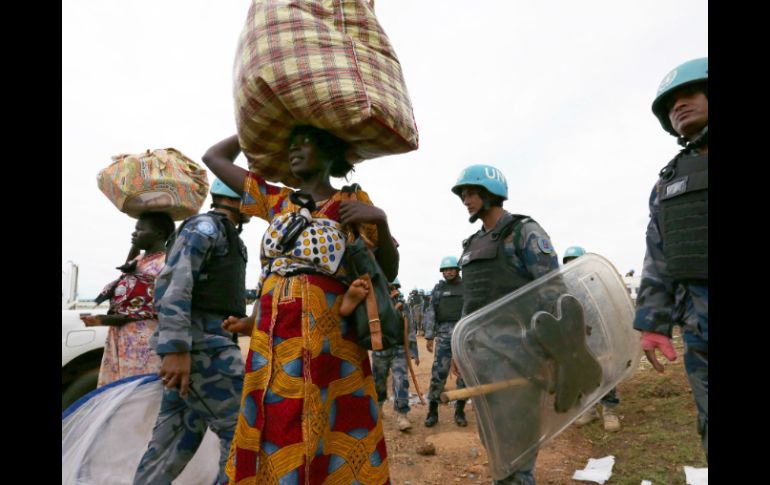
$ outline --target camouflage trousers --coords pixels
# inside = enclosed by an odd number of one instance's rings
[[[693,394],[698,413],[698,431],[701,437],[702,446],[708,460],[708,287],[700,285],[688,287],[691,297],[686,299],[685,322],[683,337],[685,347],[684,360],[684,365]]]
[[[440,401],[440,395],[444,390],[450,370],[450,365],[452,357],[451,344],[451,337],[454,324],[445,322],[438,325],[437,335],[434,341],[434,359],[431,372],[431,381],[428,396],[430,401]],[[459,389],[465,388],[465,384],[461,378],[457,378],[456,383],[456,388]]]
[[[218,483],[228,483],[224,471],[237,421],[243,384],[244,363],[238,346],[232,346],[191,352],[190,390],[186,399],[182,399],[177,389],[164,391],[159,413],[148,448],[141,460],[133,484],[138,485],[155,484],[162,485],[169,484],[180,474],[197,450],[208,427],[220,438],[219,472]]]
[[[413,323],[414,323],[415,328],[415,332],[424,332],[423,317],[422,313],[418,311],[412,311],[411,314]]]
[[[381,404],[387,399],[387,383],[388,373],[392,370],[392,386],[394,398],[394,408],[396,412],[403,414],[409,413],[410,408],[408,399],[409,393],[409,388],[408,373],[405,348],[403,344],[380,351],[374,351],[372,354],[372,371],[374,379],[378,402]]]
[[[615,407],[620,403],[620,399],[617,396],[616,392],[616,388],[613,388],[600,400],[600,404],[606,407],[611,408]]]

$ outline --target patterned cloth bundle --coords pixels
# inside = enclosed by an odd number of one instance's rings
[[[373,11],[373,3],[365,0],[253,0],[238,46],[234,69],[234,91],[238,137],[245,154],[250,160],[250,168],[265,179],[295,186],[297,181],[291,173],[287,161],[287,141],[293,126],[308,124],[328,131],[351,144],[346,156],[350,164],[381,156],[408,152],[418,147],[418,136],[411,103],[396,54]]]
[[[98,173],[97,178],[98,187],[119,210],[136,219],[144,211],[166,212],[175,220],[181,220],[198,213],[208,193],[209,187],[206,170],[180,152],[172,148],[166,148],[134,155],[124,154],[113,156],[113,163]]]

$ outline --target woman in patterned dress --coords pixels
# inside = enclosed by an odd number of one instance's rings
[[[232,317],[222,324],[226,329],[252,335],[246,363],[241,409],[226,471],[232,484],[341,484],[358,483],[379,485],[390,482],[383,430],[367,350],[358,345],[355,326],[342,317],[339,309],[350,282],[346,277],[344,260],[345,240],[352,224],[371,244],[388,279],[395,278],[398,268],[398,253],[384,211],[372,205],[365,191],[356,191],[357,202],[330,185],[330,176],[342,177],[353,168],[344,158],[345,142],[322,130],[304,125],[293,130],[288,146],[290,170],[299,180],[299,191],[268,184],[260,177],[232,164],[240,151],[236,135],[212,146],[203,158],[208,167],[230,187],[242,191],[242,212],[262,218],[270,223],[260,244],[262,269],[259,288],[259,300],[251,317],[241,320]]]
[[[128,262],[119,268],[122,272],[121,277],[107,285],[97,299],[97,303],[110,298],[110,309],[106,315],[93,315],[80,317],[87,326],[104,325],[110,326],[105,345],[97,386],[99,387],[125,377],[144,374],[157,373],[160,367],[160,358],[148,343],[157,325],[157,318],[153,304],[153,295],[155,280],[165,263],[165,241],[174,229],[174,222],[167,214],[158,212],[145,212],[138,219],[132,237],[132,245]],[[143,249],[145,254],[131,257]]]

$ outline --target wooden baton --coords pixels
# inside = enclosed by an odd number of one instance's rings
[[[419,387],[413,367],[412,363],[411,354],[409,349],[408,330],[408,321],[406,317],[402,312],[403,319],[404,323],[404,344],[406,356],[407,365],[419,399],[422,405],[426,404]]]
[[[474,396],[495,392],[504,389],[528,383],[529,379],[520,377],[503,381],[466,388],[442,392],[439,399],[444,403],[459,399],[467,399]]]

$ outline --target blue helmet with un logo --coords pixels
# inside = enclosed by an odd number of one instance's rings
[[[215,179],[210,188],[210,192],[212,195],[216,195],[224,197],[239,199],[242,197],[231,189],[219,179]]]
[[[654,114],[658,119],[662,127],[668,132],[674,136],[679,136],[671,125],[667,108],[667,100],[672,93],[690,85],[701,83],[708,86],[708,57],[704,57],[688,61],[678,66],[666,75],[659,86],[654,100],[652,104],[652,110]]]
[[[440,271],[443,271],[445,269],[453,269],[451,268],[459,269],[458,259],[454,256],[446,256],[441,260],[440,267]]]
[[[464,169],[459,176],[456,183],[451,189],[456,195],[460,196],[463,186],[479,186],[483,187],[492,194],[500,197],[504,200],[508,200],[508,189],[507,182],[503,174],[496,168],[491,165],[472,165]]]
[[[585,250],[579,246],[572,246],[567,248],[563,256],[563,264],[570,260],[574,259],[583,255],[586,254]]]

